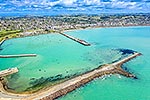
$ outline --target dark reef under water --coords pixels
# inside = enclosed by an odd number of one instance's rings
[[[34,88],[42,87],[41,88],[44,86],[46,86],[46,84],[50,83],[54,84],[60,81],[66,80],[74,77],[81,74],[81,72],[76,72],[78,73],[75,73],[71,75],[64,76],[61,74],[60,74],[54,76],[46,77],[42,77],[35,79],[37,78],[33,78],[29,79],[32,81],[29,83],[31,86],[32,87],[28,87],[25,91],[29,91],[33,89]]]
[[[30,79],[30,83],[29,83],[31,87],[29,87],[23,91],[29,91],[35,88],[36,90],[36,88],[45,86],[45,85],[50,83],[54,84],[60,81],[66,80],[79,75],[82,74],[83,74],[82,72],[78,72],[70,75],[69,73],[67,76],[63,76],[62,74],[58,74],[54,76],[47,77],[33,78],[35,77],[31,78]],[[116,62],[120,60],[125,56],[127,56],[131,54],[134,54],[136,51],[128,49],[113,49],[111,50],[115,50],[119,52],[119,54],[120,52],[122,56],[116,60],[111,62],[112,63]],[[10,81],[15,81],[12,79],[18,79],[19,75],[20,74],[16,74],[14,75],[13,75],[7,79]],[[127,71],[129,71],[129,69],[127,67],[123,66],[123,69]],[[84,72],[85,73],[88,72],[87,70],[86,72]],[[41,69],[38,70],[41,71]],[[68,71],[65,72],[68,73]]]
[[[114,49],[117,50],[123,54],[121,55],[131,54],[135,54],[133,53],[138,52],[133,50],[128,49],[124,49],[120,48],[122,49]]]
[[[116,60],[115,60],[110,63],[114,63],[118,61],[127,56],[131,54],[134,54],[136,51],[128,49],[126,49],[120,48],[122,49],[118,48],[120,49],[113,49],[111,50],[115,50],[119,52],[119,54],[120,52],[122,56]]]

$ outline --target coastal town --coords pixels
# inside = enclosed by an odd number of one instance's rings
[[[0,100],[150,100],[150,33],[150,9],[150,0],[0,0]]]
[[[24,36],[41,34],[48,33],[60,32],[61,31],[77,29],[93,28],[102,27],[110,27],[136,26],[149,26],[150,24],[150,14],[148,13],[144,13],[146,14],[112,14],[90,15],[67,15],[49,16],[32,16],[16,17],[1,17],[0,20],[0,41],[4,40],[1,38],[12,38]]]

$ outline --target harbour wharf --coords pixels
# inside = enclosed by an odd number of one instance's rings
[[[91,44],[85,41],[74,37],[69,35],[62,32],[59,32],[60,34],[64,36],[77,42],[85,46],[90,46]]]
[[[17,55],[0,55],[0,58],[10,58],[23,57],[34,57],[38,55],[35,54],[21,54]]]
[[[47,90],[42,90],[32,94],[28,94],[24,95],[20,94],[16,94],[10,93],[3,89],[0,90],[0,97],[3,99],[8,99],[5,97],[11,98],[11,100],[15,99],[24,100],[53,100],[61,96],[65,95],[70,92],[80,87],[96,78],[101,77],[106,75],[115,74],[120,74],[127,77],[137,79],[137,77],[131,73],[127,72],[126,71],[122,69],[121,65],[134,58],[141,55],[141,53],[139,53],[135,52],[135,53],[123,59],[118,61],[111,64],[107,64],[100,66],[97,68],[82,74],[71,79],[61,83],[57,84],[52,87],[45,89]]]

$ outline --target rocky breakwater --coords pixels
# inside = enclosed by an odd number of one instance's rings
[[[7,98],[11,97],[11,99],[15,99],[28,100],[53,100],[61,96],[65,95],[70,92],[80,87],[96,78],[101,77],[105,75],[116,74],[120,74],[127,77],[132,78],[133,78],[137,79],[138,78],[134,75],[122,69],[121,65],[134,58],[141,55],[141,53],[134,52],[133,54],[121,60],[115,62],[111,64],[107,64],[100,66],[97,68],[82,74],[78,76],[64,82],[58,84],[52,87],[48,88],[44,90],[39,91],[35,93],[23,95],[24,94],[14,94],[10,96],[10,93],[6,91],[1,91],[3,95],[0,94],[0,97],[4,99],[4,98],[9,97]]]
[[[101,66],[98,67],[98,68],[86,73],[79,76],[75,78],[65,82],[59,85],[53,87],[53,88],[51,89],[55,91],[51,91],[46,95],[42,96],[39,98],[37,99],[46,100],[52,100],[57,98],[68,93],[69,92],[70,92],[83,85],[89,82],[98,77],[100,77],[104,75],[115,74],[120,74],[124,76],[132,78],[137,79],[137,77],[135,75],[128,72],[127,72],[121,68],[121,65],[130,60],[136,57],[141,55],[141,53],[134,53],[134,54],[117,62],[114,63]]]

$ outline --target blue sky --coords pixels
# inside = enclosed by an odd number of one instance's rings
[[[65,13],[98,13],[96,14],[103,13],[109,13],[122,12],[122,13],[126,12],[130,12],[130,13],[134,12],[138,13],[139,12],[150,12],[150,0],[0,0],[0,13],[15,13],[13,12],[20,13],[54,13],[58,14]]]

